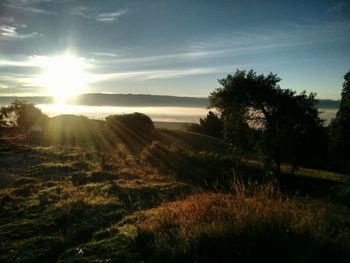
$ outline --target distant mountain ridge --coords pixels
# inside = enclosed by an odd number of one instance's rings
[[[94,93],[89,93],[77,96],[70,99],[65,103],[69,104],[78,105],[101,106],[141,107],[154,106],[190,107],[206,108],[209,104],[208,98],[192,97],[186,97],[162,95],[134,94],[116,94]],[[5,105],[9,104],[15,100],[23,100],[35,104],[49,104],[54,102],[53,97],[43,96],[5,96],[0,98],[0,105]],[[337,100],[324,99],[319,101],[319,108],[328,109],[337,109],[341,101]]]

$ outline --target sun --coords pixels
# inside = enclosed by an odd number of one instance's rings
[[[39,59],[39,63],[42,70],[41,74],[38,77],[38,81],[41,86],[44,87],[46,95],[54,97],[55,101],[58,103],[63,103],[69,98],[77,95],[83,92],[86,87],[88,80],[88,76],[85,70],[86,66],[83,58],[77,57],[67,52],[62,55],[49,57],[43,57]]]

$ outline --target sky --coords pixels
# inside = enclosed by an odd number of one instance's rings
[[[88,76],[82,92],[127,93],[207,97],[219,85],[217,80],[223,78],[239,69],[244,70],[254,69],[258,74],[276,73],[282,80],[279,86],[299,91],[316,92],[319,98],[339,99],[344,75],[350,68],[350,1],[318,0],[283,0],[230,0],[78,0],[0,0],[0,96],[15,95],[45,95],[45,86],[38,84],[38,80],[45,70],[42,61],[68,53],[79,59],[84,66],[84,73]]]

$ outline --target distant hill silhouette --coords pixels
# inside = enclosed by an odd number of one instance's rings
[[[67,101],[68,104],[98,106],[120,106],[124,107],[129,106],[137,107],[156,106],[190,107],[200,107],[204,108],[207,107],[209,103],[208,98],[190,97],[185,97],[161,95],[133,94],[115,94],[93,93],[83,94],[72,98]],[[5,105],[9,104],[15,100],[22,100],[36,104],[48,104],[53,103],[53,98],[45,96],[29,96],[25,97],[9,96],[4,97],[0,97],[0,105]],[[340,100],[334,100],[327,99],[323,100],[319,100],[319,108],[328,109],[335,109],[339,107]]]

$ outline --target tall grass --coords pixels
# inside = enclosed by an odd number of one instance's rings
[[[138,214],[136,224],[139,234],[136,241],[142,260],[154,262],[160,262],[166,258],[168,262],[223,262],[259,260],[264,260],[290,262],[309,259],[321,248],[326,237],[327,227],[325,218],[326,212],[326,206],[307,203],[296,199],[289,199],[282,196],[273,183],[255,187],[251,185],[247,187],[237,181],[232,188],[236,191],[234,195],[215,193],[204,193],[191,196],[184,200],[165,204],[159,207]]]

